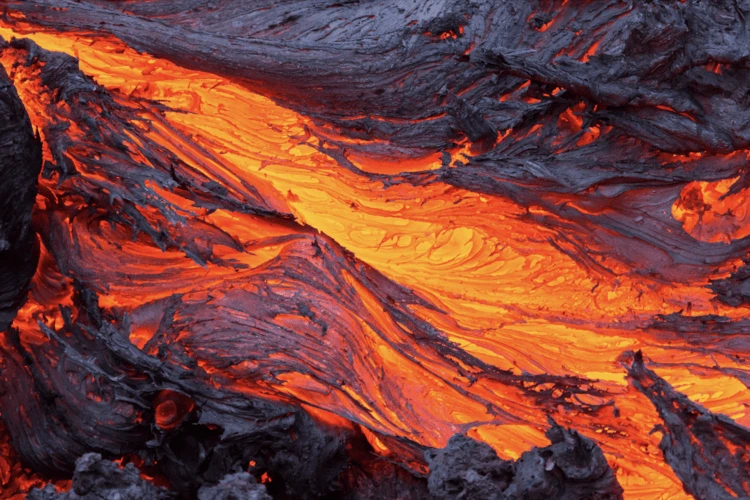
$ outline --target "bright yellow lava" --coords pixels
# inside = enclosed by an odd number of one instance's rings
[[[415,310],[470,353],[500,368],[520,372],[578,375],[599,381],[595,384],[616,395],[621,417],[601,421],[583,414],[563,413],[554,417],[562,423],[571,423],[601,444],[629,498],[686,498],[680,482],[664,461],[658,448],[660,434],[649,434],[659,420],[650,402],[626,384],[624,367],[616,360],[623,351],[643,348],[650,360],[676,366],[656,368],[675,388],[711,410],[724,413],[747,426],[750,416],[746,414],[747,388],[736,379],[711,372],[712,366],[739,367],[732,359],[712,359],[703,354],[678,349],[681,340],[673,338],[670,345],[632,326],[656,315],[685,310],[688,301],[692,303],[692,315],[718,313],[734,316],[747,313],[714,305],[704,283],[671,287],[653,284],[622,274],[616,279],[594,276],[550,243],[557,235],[523,217],[525,210],[507,200],[462,190],[437,182],[418,187],[400,183],[390,187],[347,170],[316,149],[317,139],[305,130],[312,126],[307,119],[216,75],[182,69],[169,62],[135,52],[114,40],[62,34],[33,33],[28,36],[45,48],[68,53],[80,59],[81,69],[104,87],[129,95],[158,100],[180,112],[166,112],[167,121],[216,157],[217,161],[201,160],[208,170],[261,187],[279,209],[288,207],[298,220],[332,237],[361,260],[422,295],[443,311]],[[465,412],[433,416],[451,423],[488,422],[473,429],[471,434],[493,445],[501,456],[514,458],[530,447],[547,443],[541,431],[547,426],[542,417],[525,425],[494,425],[481,409],[466,406]],[[155,139],[189,155],[200,155],[168,135],[159,136]],[[385,363],[398,362],[384,345],[374,345]],[[275,254],[272,247],[251,257],[263,262]],[[0,28],[0,35],[10,39],[15,33],[8,27]],[[686,362],[707,368],[701,371],[684,369]],[[425,398],[440,406],[440,392]],[[449,436],[437,434],[423,442],[441,441]],[[426,159],[422,168],[434,168],[433,159]],[[492,383],[476,389],[491,394]],[[395,173],[393,164],[379,170]],[[609,262],[617,273],[626,270]],[[217,212],[214,218],[231,217]]]

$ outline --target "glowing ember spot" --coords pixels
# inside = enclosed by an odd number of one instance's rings
[[[438,182],[421,185],[389,184],[350,172],[315,147],[319,143],[306,135],[310,120],[217,76],[188,70],[129,49],[110,39],[36,33],[31,37],[47,47],[78,55],[83,70],[112,92],[161,101],[175,112],[144,114],[146,136],[227,190],[246,194],[246,185],[254,186],[280,210],[328,235],[360,260],[418,294],[425,302],[407,308],[461,348],[491,366],[515,374],[578,375],[616,401],[617,414],[608,407],[595,416],[580,408],[604,404],[600,398],[582,394],[568,397],[551,383],[526,387],[559,398],[559,406],[542,410],[519,389],[483,377],[462,361],[430,357],[425,338],[413,339],[414,330],[396,321],[367,287],[349,272],[332,286],[353,289],[345,301],[358,315],[335,311],[347,339],[357,338],[367,356],[344,344],[364,382],[360,385],[339,383],[336,389],[304,373],[281,373],[265,385],[254,382],[263,360],[246,360],[229,368],[216,368],[201,359],[197,366],[231,380],[236,389],[270,398],[286,396],[302,402],[318,422],[345,428],[354,418],[375,450],[386,455],[390,449],[371,429],[434,446],[443,445],[452,432],[471,426],[471,435],[492,444],[503,457],[517,457],[531,445],[543,445],[547,411],[598,441],[631,498],[681,498],[682,486],[660,455],[659,436],[650,432],[660,421],[648,400],[627,387],[619,354],[648,345],[650,358],[665,363],[690,363],[706,371],[669,370],[670,382],[696,401],[746,421],[740,383],[708,370],[716,364],[711,354],[692,349],[683,338],[664,339],[646,328],[656,316],[690,311],[693,316],[718,312],[736,318],[745,314],[716,304],[702,281],[674,286],[645,281],[617,262],[606,262],[613,274],[601,277],[580,267],[541,220],[555,217],[547,206],[522,207],[507,199],[463,190]],[[213,243],[213,256],[245,266],[236,270],[211,261],[200,266],[175,250],[163,251],[145,237],[87,220],[65,222],[66,231],[79,235],[76,250],[97,257],[86,262],[92,274],[127,270],[108,279],[99,304],[130,315],[130,340],[143,349],[158,329],[161,316],[154,314],[173,293],[184,293],[194,300],[226,300],[213,288],[226,282],[254,297],[264,292],[287,298],[295,297],[294,283],[264,273],[304,245],[312,229],[230,211],[200,209],[180,194],[149,184],[153,193],[170,202],[181,214],[223,229],[223,244]],[[704,241],[729,241],[746,235],[746,189],[727,195],[735,179],[688,184],[671,210],[691,235]],[[29,302],[16,321],[27,342],[46,342],[36,320],[58,329],[64,324],[56,304],[72,305],[70,286],[44,252]],[[345,157],[364,172],[391,174],[436,169],[443,160],[436,154],[409,160],[380,161],[348,151]],[[194,409],[194,402],[176,391],[164,390],[154,398],[155,425],[164,430],[176,429]],[[579,134],[578,147],[594,142],[602,132],[597,125],[584,129],[584,106],[582,102],[564,111],[557,122],[558,133]],[[18,86],[37,126],[47,125],[44,96],[37,96],[35,69],[18,67]],[[310,314],[276,314],[273,321],[285,331],[310,332],[309,339],[332,339]],[[573,196],[559,194],[553,200],[587,214],[611,214],[610,199],[584,206]],[[406,418],[406,409],[387,399],[380,387],[396,387],[422,418]],[[221,311],[231,320],[249,325],[261,319],[228,306]],[[529,79],[499,99],[524,98]],[[519,140],[510,129],[498,133],[498,143]],[[514,416],[507,422],[495,422],[500,409]],[[144,211],[148,220],[162,222],[154,211]],[[56,181],[42,180],[43,186],[54,192]],[[595,54],[599,44],[591,45],[583,59]],[[533,125],[525,134],[541,133],[541,125]],[[82,176],[96,176],[81,163]],[[739,369],[742,364],[729,360],[723,365]],[[672,160],[696,161],[698,154]],[[203,237],[197,244],[208,247],[210,240]],[[177,342],[189,342],[188,331]],[[282,352],[269,361],[282,362]],[[42,214],[54,210],[40,204]],[[132,143],[128,153],[138,156]],[[491,413],[486,401],[497,405]]]
[[[437,35],[437,38],[441,40],[456,39],[464,34],[464,26],[460,26],[457,31],[452,29],[441,33]]]
[[[554,24],[555,20],[554,18],[548,22],[544,24],[539,28],[538,29],[539,32],[545,32]]]
[[[577,146],[584,146],[591,143],[597,139],[600,134],[600,126],[594,126],[587,129],[586,131],[576,143]]]
[[[373,433],[365,427],[360,427],[367,440],[373,448],[377,454],[387,456],[390,452],[389,448]]]
[[[585,63],[588,62],[591,56],[595,55],[601,42],[601,40],[597,40],[592,44],[582,57],[581,61]]]
[[[717,62],[712,62],[705,65],[705,69],[718,75],[721,75],[724,67],[725,65],[722,64]]]
[[[195,405],[191,398],[178,392],[170,390],[161,390],[155,397],[152,404],[155,412],[155,421],[158,427],[164,430],[172,430],[179,426],[183,421],[192,411]]]
[[[672,206],[672,215],[682,223],[685,230],[698,240],[710,242],[727,242],[750,235],[750,203],[748,196],[750,192],[747,187],[731,192],[739,178],[731,178],[713,182],[692,182],[684,187],[679,197]]]

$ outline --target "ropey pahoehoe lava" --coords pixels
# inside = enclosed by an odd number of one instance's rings
[[[750,3],[746,0],[46,0],[1,0],[0,19],[0,498],[37,499],[257,499],[724,499],[750,497],[750,201]]]

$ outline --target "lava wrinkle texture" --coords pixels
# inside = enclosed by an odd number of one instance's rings
[[[0,497],[19,499],[438,499],[445,500],[750,498],[750,368],[750,30],[749,0],[384,0],[376,2],[321,0],[5,0],[0,15]]]

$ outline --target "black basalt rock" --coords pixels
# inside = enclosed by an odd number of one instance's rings
[[[198,492],[198,500],[271,500],[271,497],[267,494],[265,486],[256,482],[252,475],[246,472],[241,472],[227,476],[214,486],[204,486]]]
[[[28,284],[35,271],[39,250],[34,231],[31,224],[31,216],[37,190],[37,176],[41,168],[42,157],[40,140],[34,133],[27,113],[5,69],[0,65],[0,180],[0,264],[0,331],[6,330],[10,325],[18,309],[24,302]],[[0,47],[6,43],[0,37]]]
[[[646,365],[642,351],[625,354],[633,359],[627,371],[630,383],[651,401],[663,422],[655,427],[652,432],[659,432],[662,436],[659,446],[665,459],[682,482],[685,492],[699,500],[709,500],[737,498],[747,498],[747,490],[750,483],[750,470],[746,451],[750,443],[750,429],[739,424],[725,415],[711,412],[675,389]]]
[[[27,500],[102,500],[107,499],[130,500],[165,500],[172,497],[162,488],[155,487],[152,483],[141,478],[137,469],[131,463],[121,468],[116,463],[102,459],[101,455],[94,453],[87,453],[77,460],[73,480],[72,488],[66,492],[58,493],[54,486],[48,485],[43,489],[34,489],[26,496]]]
[[[463,435],[454,435],[445,448],[428,452],[426,456],[431,471],[428,483],[430,493],[438,500],[467,499],[508,500],[537,499],[575,500],[582,499],[612,500],[622,498],[622,489],[601,450],[594,442],[575,431],[565,429],[553,422],[547,433],[552,445],[542,448],[535,448],[525,453],[516,461],[501,460],[490,446]]]

